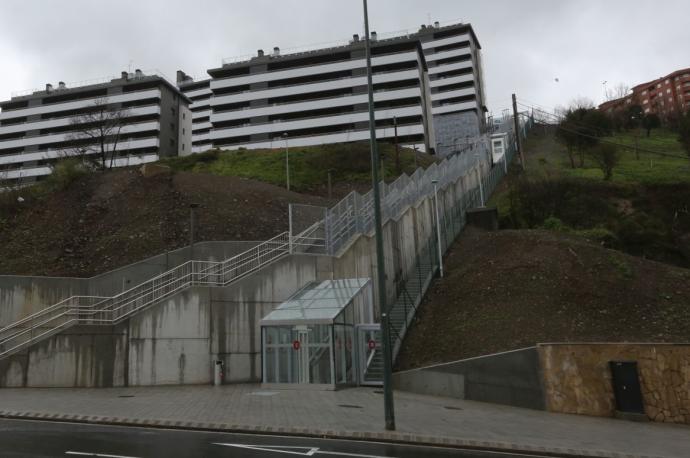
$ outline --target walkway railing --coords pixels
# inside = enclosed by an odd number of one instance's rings
[[[39,311],[0,330],[0,358],[20,351],[33,343],[55,334],[75,324],[106,325],[114,325],[126,319],[142,309],[169,297],[176,293],[192,286],[225,286],[246,276],[290,252],[290,238],[287,231],[273,238],[222,262],[200,261],[189,261],[121,293],[111,297],[74,296]]]

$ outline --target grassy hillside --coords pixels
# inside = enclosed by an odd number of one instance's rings
[[[631,148],[619,148],[620,162],[614,170],[612,181],[616,183],[645,184],[666,184],[684,182],[690,183],[690,160],[680,144],[675,133],[665,129],[655,129],[648,138],[643,130],[622,132],[606,138],[604,140],[626,145]],[[551,129],[545,134],[543,128],[536,128],[531,136],[525,141],[526,161],[529,175],[540,177],[570,177],[603,180],[603,173],[590,158],[585,157],[585,167],[572,169],[564,146],[556,141]],[[636,136],[639,150],[639,159],[634,150]],[[642,150],[661,152],[666,156],[646,152]]]
[[[620,148],[621,160],[610,182],[604,181],[602,172],[587,157],[583,168],[572,169],[564,147],[556,141],[553,130],[545,130],[540,127],[534,129],[524,145],[527,169],[523,173],[516,165],[494,195],[491,204],[498,206],[502,228],[525,229],[543,228],[583,236],[607,247],[621,250],[631,254],[690,268],[690,162],[672,133],[663,130],[653,131],[651,136],[638,139],[640,148],[653,149],[675,157],[660,156],[641,152],[638,160],[634,151]],[[611,140],[626,144],[634,143],[634,137],[629,133],[618,135]]]
[[[291,189],[301,192],[313,192],[323,190],[327,183],[328,170],[332,170],[333,183],[337,189],[352,184],[370,187],[371,179],[370,151],[368,142],[357,142],[346,144],[326,145],[307,147],[294,147],[289,149],[289,157]],[[209,173],[222,176],[234,176],[254,179],[284,187],[286,183],[285,162],[285,149],[229,151],[213,150],[201,154],[169,159],[162,162],[177,170]],[[415,151],[405,148],[401,148],[400,160],[401,170],[396,170],[394,145],[380,142],[379,149],[384,162],[383,174],[387,181],[397,178],[400,173],[413,173],[415,169]],[[428,155],[417,153],[417,166],[428,167],[434,160]]]
[[[414,324],[405,340],[398,362],[400,370],[525,347],[544,342],[687,342],[690,337],[690,315],[686,312],[690,299],[690,270],[633,257],[586,242],[579,238],[546,231],[512,231],[484,232],[467,230],[451,249],[445,260],[443,278],[436,280],[421,305]]]

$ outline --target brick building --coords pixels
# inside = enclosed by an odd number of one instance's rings
[[[690,110],[690,68],[685,68],[671,73],[664,77],[634,86],[631,93],[625,97],[609,101],[599,105],[599,109],[609,113],[628,106],[640,105],[645,113],[655,113],[663,120],[677,116]]]

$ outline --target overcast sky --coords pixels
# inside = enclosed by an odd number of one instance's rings
[[[74,82],[113,75],[129,68],[158,69],[172,79],[178,68],[201,78],[207,69],[219,66],[222,58],[254,53],[257,49],[290,48],[349,39],[353,33],[363,33],[361,0],[0,0],[0,100],[7,100],[14,91],[44,87],[45,83]],[[369,0],[371,29],[380,33],[417,28],[421,23],[459,21],[472,23],[483,50],[485,78],[489,109],[496,113],[510,106],[510,94],[515,91],[520,99],[544,106],[566,105],[573,97],[586,96],[599,103],[604,95],[603,80],[611,87],[620,81],[632,85],[690,66],[690,0],[663,0],[652,3],[636,0]]]

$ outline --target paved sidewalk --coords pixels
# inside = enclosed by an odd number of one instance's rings
[[[386,432],[383,427],[383,399],[380,390],[365,388],[344,389],[336,392],[263,390],[257,385],[229,385],[224,387],[187,386],[91,389],[0,389],[0,417],[20,417],[49,418],[95,422],[196,428],[250,432],[263,432],[386,440],[531,451],[544,451],[592,456],[650,456],[681,458],[690,457],[690,428],[685,426],[650,423],[635,423],[612,419],[550,413],[469,401],[395,392],[397,428],[395,433]]]

